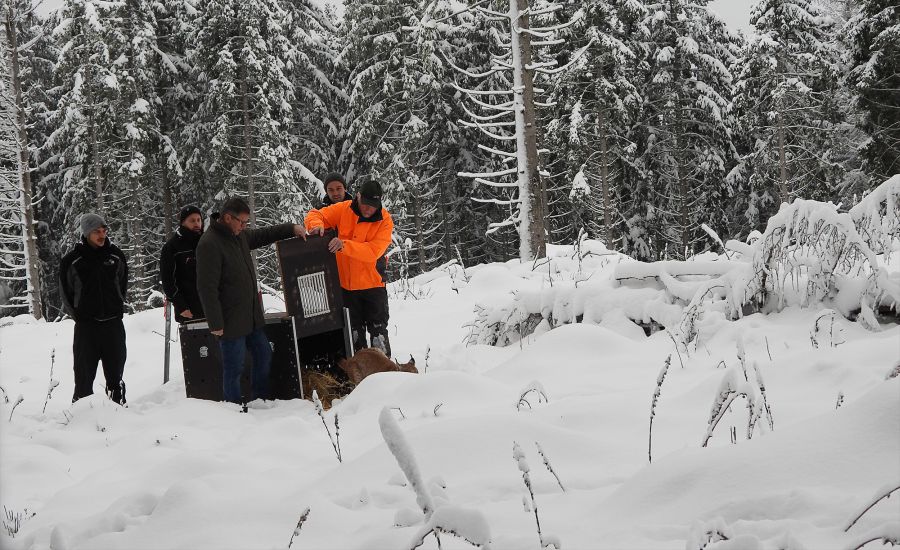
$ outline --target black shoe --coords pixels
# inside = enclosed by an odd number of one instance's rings
[[[125,390],[125,385],[123,381],[119,381],[118,387],[114,387],[113,389],[107,389],[107,396],[113,401],[120,405],[124,406],[126,405]]]

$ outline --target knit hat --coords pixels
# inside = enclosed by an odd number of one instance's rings
[[[325,188],[329,182],[336,181],[340,182],[345,188],[347,187],[345,177],[337,172],[333,172],[326,175],[326,176],[322,181]]]
[[[82,235],[86,237],[93,231],[102,227],[107,227],[105,220],[100,215],[92,213],[89,213],[82,215],[79,222]]]
[[[362,204],[377,208],[382,208],[382,198],[383,190],[381,186],[377,181],[369,180],[362,184],[359,188],[359,192]]]
[[[180,210],[179,215],[179,225],[183,224],[186,218],[193,214],[199,214],[203,219],[202,211],[197,207],[193,205],[187,205]]]

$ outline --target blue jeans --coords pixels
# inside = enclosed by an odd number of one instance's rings
[[[269,342],[262,328],[258,328],[248,335],[235,338],[220,338],[219,342],[221,351],[223,367],[223,397],[225,401],[236,403],[242,403],[241,386],[241,378],[246,349],[249,349],[253,360],[252,379],[252,386],[254,398],[268,399],[269,393],[269,380],[272,352]]]

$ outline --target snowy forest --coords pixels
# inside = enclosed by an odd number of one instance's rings
[[[894,0],[762,0],[752,9],[750,37],[730,29],[699,0],[587,0],[552,3],[541,0],[364,0],[347,2],[342,14],[313,0],[67,0],[47,18],[36,17],[31,0],[3,0],[0,131],[0,316],[28,313],[51,320],[62,317],[56,281],[59,260],[78,238],[76,222],[84,212],[101,212],[130,263],[130,306],[134,312],[149,307],[158,289],[158,257],[181,205],[197,203],[208,216],[227,195],[248,197],[258,225],[298,219],[321,202],[323,174],[333,170],[346,174],[350,186],[370,178],[381,181],[396,227],[390,272],[416,275],[455,259],[465,265],[544,256],[547,244],[570,244],[587,237],[640,261],[681,260],[716,246],[710,235],[743,240],[796,198],[831,202],[843,213],[900,170],[900,9]],[[260,256],[262,282],[280,286],[274,258]]]

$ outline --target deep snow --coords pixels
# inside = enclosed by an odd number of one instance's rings
[[[900,327],[886,324],[878,334],[842,319],[844,344],[812,348],[809,333],[821,308],[797,308],[715,324],[697,349],[679,359],[665,331],[647,337],[618,310],[599,323],[566,325],[503,348],[463,344],[476,304],[486,305],[529,283],[530,264],[508,263],[468,268],[468,283],[444,270],[415,279],[413,293],[424,298],[391,301],[391,339],[398,359],[413,354],[422,374],[386,373],[371,376],[325,416],[339,415],[343,463],[339,463],[311,401],[256,402],[247,415],[226,404],[186,399],[177,344],[174,348],[173,380],[162,386],[162,310],[151,310],[127,317],[129,358],[125,371],[130,405],[122,409],[102,396],[102,370],[98,371],[97,394],[72,405],[71,344],[73,322],[33,323],[23,316],[0,329],[0,381],[11,402],[0,407],[0,501],[11,514],[25,514],[15,538],[3,531],[0,546],[15,549],[285,549],[303,510],[311,509],[292,549],[408,549],[423,525],[423,511],[379,429],[379,415],[389,407],[434,503],[449,524],[467,517],[477,537],[489,531],[492,549],[539,549],[532,504],[512,452],[517,441],[530,468],[543,535],[569,549],[699,549],[707,531],[720,531],[732,540],[709,544],[708,549],[742,548],[850,549],[866,531],[886,532],[900,517],[900,493],[876,505],[846,534],[842,530],[885,484],[900,484],[900,378],[885,379],[900,360]],[[713,402],[726,368],[737,368],[737,340],[764,376],[775,431],[763,425],[746,441],[746,402],[739,398],[717,428],[708,448],[701,448]],[[653,463],[647,457],[650,404],[662,364],[671,353],[672,361],[660,395],[653,426]],[[57,387],[42,414],[53,349]],[[533,391],[517,411],[520,395],[530,387],[541,387],[550,399],[540,403]],[[565,493],[545,466],[534,442],[539,444],[566,489]],[[472,548],[460,539],[443,534],[442,548]],[[427,536],[423,548],[436,548],[435,538]],[[597,292],[621,292],[609,283]],[[20,393],[25,399],[13,412],[11,407]]]

